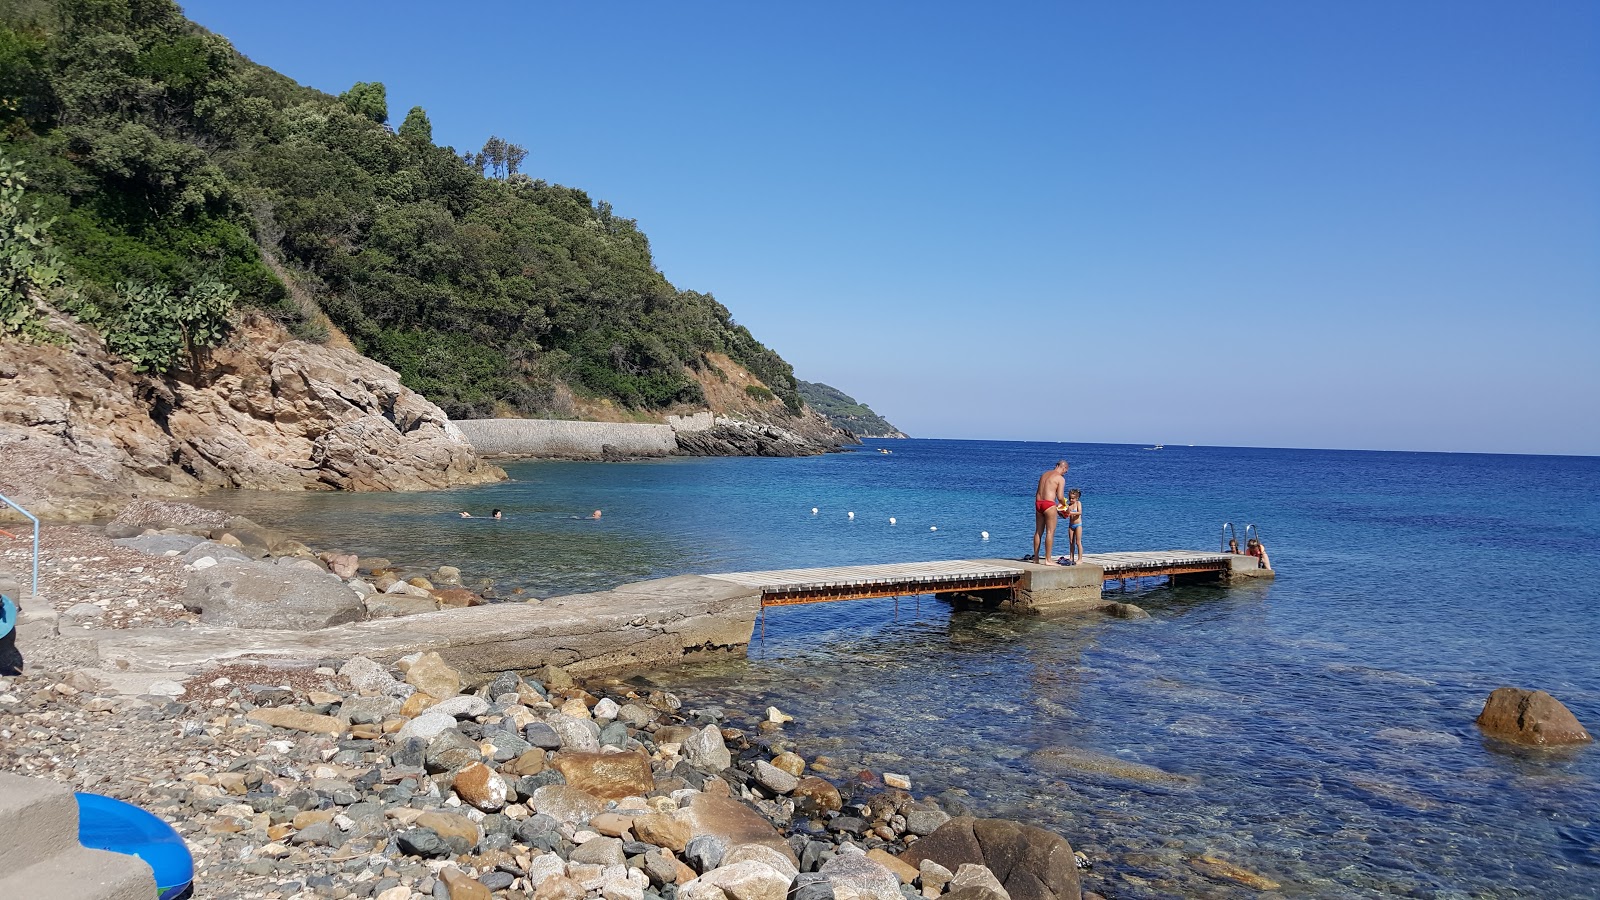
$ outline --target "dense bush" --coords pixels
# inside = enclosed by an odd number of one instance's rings
[[[108,343],[160,370],[204,362],[186,349],[175,357],[156,322],[174,322],[172,306],[221,287],[305,333],[306,317],[273,270],[284,271],[362,351],[398,370],[404,381],[457,416],[551,412],[563,388],[644,409],[704,401],[692,374],[711,352],[725,353],[748,368],[796,413],[802,406],[790,366],[746,331],[711,295],[676,289],[655,268],[647,239],[635,223],[583,193],[521,174],[528,150],[493,136],[477,154],[436,146],[425,110],[411,108],[397,134],[389,130],[386,90],[380,82],[361,82],[334,98],[243,59],[225,40],[190,23],[171,0],[0,0],[0,149],[28,165],[45,216],[57,218],[57,243],[84,289],[77,310],[107,330]]]

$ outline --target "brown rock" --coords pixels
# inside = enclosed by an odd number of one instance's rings
[[[771,760],[771,765],[798,778],[803,775],[805,768],[805,763],[803,758],[792,752],[783,752]]]
[[[1281,887],[1279,883],[1265,876],[1243,868],[1223,859],[1208,855],[1203,855],[1190,860],[1189,865],[1202,874],[1212,878],[1233,881],[1259,891],[1267,891],[1276,890]]]
[[[918,867],[901,860],[879,848],[873,848],[866,853],[867,858],[883,866],[898,877],[902,884],[911,884],[918,878],[920,873]]]
[[[467,817],[450,813],[431,811],[422,814],[415,819],[415,825],[432,829],[443,837],[457,836],[463,839],[471,846],[476,846],[482,838],[479,826]]]
[[[348,724],[346,720],[329,716],[317,715],[290,708],[275,708],[269,707],[251,711],[246,718],[251,721],[282,728],[338,736],[347,729]]]
[[[927,858],[955,873],[965,864],[986,866],[998,878],[1013,900],[1080,900],[1081,892],[1074,854],[1066,839],[1047,830],[1006,820],[962,817],[950,820],[900,854],[899,859],[915,867]]]
[[[437,652],[429,651],[412,663],[404,679],[419,690],[441,700],[454,696],[461,691],[461,677],[459,672],[447,664]]]
[[[567,784],[602,800],[613,800],[631,796],[643,796],[654,790],[654,779],[648,757],[638,753],[588,753],[567,751],[554,756],[549,764],[566,779]]]
[[[492,893],[485,885],[453,867],[447,867],[439,873],[439,877],[447,886],[451,900],[492,900]]]
[[[643,842],[666,848],[676,853],[682,853],[692,836],[690,826],[665,813],[651,813],[634,818],[632,827],[638,839]]]
[[[1495,690],[1490,694],[1476,722],[1484,732],[1496,738],[1532,746],[1560,746],[1592,742],[1592,737],[1564,705],[1546,692],[1503,687]]]
[[[540,774],[545,768],[546,751],[536,747],[525,752],[509,763],[502,766],[502,772],[517,776],[526,776]]]
[[[586,893],[583,887],[568,877],[557,875],[542,880],[537,886],[533,895],[534,900],[584,900]]]
[[[632,838],[631,828],[633,821],[633,817],[610,812],[606,812],[592,817],[588,824],[589,828],[602,835],[627,840]]]
[[[740,844],[763,844],[781,852],[792,862],[797,862],[789,845],[768,820],[750,807],[730,797],[719,797],[701,793],[690,798],[689,805],[677,813],[680,821],[689,827],[691,838],[707,835],[715,836],[731,847]],[[718,782],[727,784],[720,779],[708,779],[707,785]]]
[[[399,711],[399,715],[405,718],[414,718],[420,715],[428,708],[438,703],[440,698],[436,698],[425,693],[414,693],[405,700]]]
[[[333,809],[316,810],[301,812],[294,816],[293,823],[295,830],[302,830],[314,824],[330,822],[339,810]]]
[[[447,588],[445,589],[437,589],[430,592],[441,608],[462,608],[478,606],[482,604],[482,599],[476,594],[471,591],[461,588]]]
[[[792,795],[801,811],[810,814],[819,814],[842,809],[842,798],[836,787],[826,780],[816,776],[806,776],[799,779],[799,785],[792,791]]]
[[[480,762],[475,762],[459,770],[453,780],[452,787],[461,800],[480,810],[487,812],[498,811],[506,805],[509,787],[501,776]]]

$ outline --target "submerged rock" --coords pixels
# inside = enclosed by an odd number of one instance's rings
[[[1492,691],[1475,723],[1486,733],[1500,739],[1531,746],[1560,746],[1588,743],[1593,739],[1571,712],[1559,701],[1544,691],[1503,687]]]
[[[1124,760],[1109,755],[1072,747],[1053,747],[1035,751],[1027,755],[1027,761],[1037,769],[1060,773],[1089,773],[1150,784],[1187,785],[1194,783],[1192,778],[1143,764]]]

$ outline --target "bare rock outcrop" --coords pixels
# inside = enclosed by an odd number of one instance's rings
[[[49,324],[67,339],[63,346],[0,343],[0,454],[8,463],[0,473],[0,489],[49,519],[72,520],[109,516],[132,498],[177,498],[225,487],[273,490],[415,490],[492,482],[505,477],[502,470],[481,460],[441,410],[401,384],[395,372],[354,352],[295,340],[269,319],[250,315],[216,353],[202,381],[141,375],[105,351],[96,333],[57,314]]]
[[[1485,733],[1500,739],[1531,746],[1560,746],[1589,743],[1593,739],[1566,706],[1546,692],[1503,687],[1491,692],[1476,722]]]

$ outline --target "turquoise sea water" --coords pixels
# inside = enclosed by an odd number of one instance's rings
[[[514,464],[510,483],[457,491],[402,495],[221,495],[214,502],[307,538],[421,567],[445,563],[541,597],[683,572],[1019,555],[1028,549],[1034,479],[1061,455],[1073,463],[1067,484],[1084,489],[1086,549],[1215,548],[1221,521],[1258,524],[1280,575],[1275,582],[1231,588],[1142,586],[1127,592],[1153,620],[1061,622],[952,610],[929,599],[835,603],[772,611],[750,658],[650,675],[693,705],[721,704],[754,715],[771,703],[799,717],[789,730],[803,755],[829,754],[845,768],[909,773],[920,792],[1057,829],[1098,860],[1091,884],[1109,897],[1235,896],[1254,892],[1198,873],[1188,861],[1208,852],[1277,880],[1284,896],[1600,897],[1600,747],[1554,753],[1511,750],[1485,741],[1472,723],[1488,691],[1505,684],[1546,689],[1594,730],[1600,723],[1600,458],[1578,458],[939,441],[869,442],[868,451],[799,460],[736,459]],[[503,522],[460,520],[453,511],[505,509]]]

